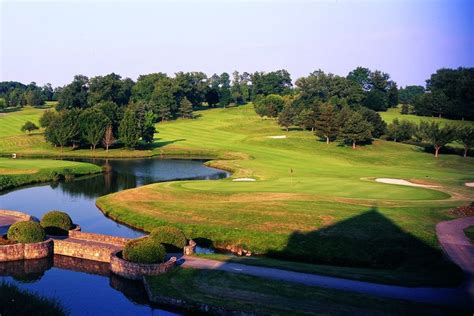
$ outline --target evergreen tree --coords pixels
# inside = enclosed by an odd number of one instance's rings
[[[120,124],[119,129],[119,138],[122,143],[128,148],[133,148],[137,146],[139,142],[141,132],[140,127],[136,121],[136,117],[135,112],[133,107],[129,106],[125,111],[124,116]]]
[[[326,139],[327,144],[338,136],[339,128],[338,119],[336,111],[333,105],[328,103],[320,105],[317,117],[315,121],[315,133],[318,137]]]
[[[155,114],[151,111],[147,111],[145,114],[142,129],[141,135],[143,140],[147,143],[152,143],[154,138],[154,135],[156,131],[154,123],[155,119]]]
[[[368,140],[372,138],[372,134],[373,126],[363,118],[361,114],[357,112],[353,112],[347,121],[343,126],[340,133],[341,139],[345,142],[352,142],[352,148],[355,149],[357,142],[364,141]]]
[[[186,118],[193,118],[193,112],[192,103],[185,97],[181,100],[179,109],[181,117]]]
[[[295,116],[294,111],[291,105],[286,105],[280,113],[279,112],[278,119],[278,124],[281,126],[286,128],[287,132],[290,125],[291,126],[294,122]]]

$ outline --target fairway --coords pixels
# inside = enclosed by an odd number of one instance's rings
[[[436,117],[419,116],[411,114],[400,114],[401,109],[400,106],[395,108],[390,108],[386,111],[382,112],[379,112],[382,118],[387,124],[391,123],[394,119],[405,120],[418,124],[422,121],[434,122],[438,122],[441,124],[465,125],[474,125],[474,122],[470,121],[454,120]]]
[[[147,231],[158,225],[171,224],[184,228],[189,237],[211,239],[216,246],[248,249],[254,253],[295,260],[299,259],[318,263],[391,268],[414,272],[423,266],[426,276],[443,265],[434,229],[437,222],[451,218],[447,210],[472,198],[472,190],[462,184],[474,178],[473,159],[444,154],[438,159],[414,146],[384,141],[375,141],[373,145],[359,147],[355,150],[333,143],[328,145],[317,140],[311,132],[299,131],[282,132],[274,120],[263,120],[255,115],[251,104],[241,107],[200,111],[198,119],[169,122],[157,124],[158,134],[154,150],[163,154],[207,152],[226,159],[211,160],[210,165],[234,171],[233,178],[250,177],[258,180],[254,182],[235,182],[230,179],[215,181],[182,181],[155,184],[98,198],[97,203],[108,216]],[[397,178],[442,186],[437,190],[379,183],[373,180],[378,177]],[[267,137],[286,134],[284,139]]]

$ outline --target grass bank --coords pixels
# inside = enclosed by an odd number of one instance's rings
[[[58,316],[69,315],[69,313],[57,300],[48,298],[38,294],[24,290],[18,288],[16,285],[2,281],[0,284],[0,315],[5,316],[28,316],[32,315],[45,316]]]
[[[202,304],[227,310],[259,314],[283,315],[342,314],[362,314],[367,315],[380,314],[389,315],[444,314],[449,312],[447,309],[402,301],[378,298],[340,291],[323,289],[280,281],[268,280],[263,281],[259,278],[245,275],[235,274],[212,270],[182,269],[178,268],[169,273],[159,276],[147,277],[146,281],[151,291],[152,296],[158,300],[162,296],[185,301],[190,311],[195,311],[197,306]]]
[[[70,180],[75,177],[95,173],[103,171],[100,167],[92,164],[59,160],[18,159],[0,158],[0,191],[9,189],[23,185],[42,182],[62,180]]]
[[[474,226],[471,226],[465,229],[464,230],[465,235],[472,241],[470,242],[474,244]]]

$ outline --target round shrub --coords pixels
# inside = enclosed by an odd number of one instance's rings
[[[164,245],[167,251],[170,252],[177,251],[181,251],[185,247],[187,242],[186,237],[182,230],[178,228],[170,226],[162,226],[155,229],[150,233],[150,237],[156,241]]]
[[[52,211],[45,213],[40,222],[41,226],[45,229],[47,234],[52,235],[67,235],[69,230],[73,228],[73,224],[71,219],[67,213],[59,211]]]
[[[23,243],[32,243],[41,242],[45,240],[46,233],[43,227],[39,223],[32,221],[21,221],[23,222],[18,222],[11,225],[8,231],[7,236],[8,239],[16,242]]]
[[[158,242],[153,239],[148,237],[136,239],[127,242],[122,252],[123,259],[131,262],[140,263],[160,263],[164,261],[166,255],[166,251],[165,247]]]

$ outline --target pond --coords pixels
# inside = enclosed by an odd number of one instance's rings
[[[203,180],[221,179],[229,176],[228,172],[204,166],[201,160],[170,160],[147,158],[143,159],[80,159],[104,167],[109,171],[102,174],[82,177],[70,182],[49,183],[19,188],[0,195],[0,209],[16,210],[28,213],[39,218],[46,212],[54,209],[67,211],[75,223],[80,224],[83,231],[127,237],[137,237],[143,235],[143,233],[109,219],[95,206],[95,200],[100,196],[156,182],[190,179]],[[55,297],[67,308],[71,311],[71,315],[114,314],[138,315],[151,314],[163,314],[170,313],[151,305],[147,300],[142,284],[110,275],[107,270],[103,271],[97,264],[82,260],[74,260],[56,255],[53,260],[43,260],[13,264],[0,263],[0,280],[7,280],[16,284],[20,287],[30,289],[49,297]]]

